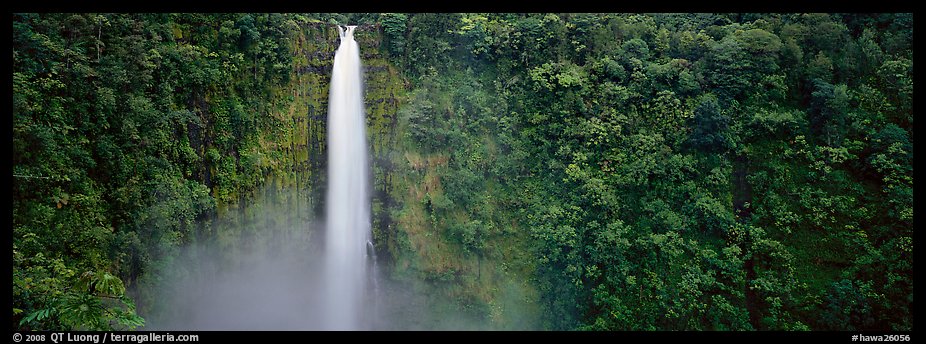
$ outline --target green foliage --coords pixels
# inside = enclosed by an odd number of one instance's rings
[[[250,156],[266,128],[277,125],[259,104],[269,103],[273,88],[289,81],[294,69],[290,40],[298,28],[293,15],[265,14],[56,14],[14,14],[13,50],[14,60],[13,160],[14,168],[13,216],[14,266],[13,328],[53,330],[58,329],[108,330],[133,328],[144,325],[125,289],[147,272],[149,265],[171,255],[177,246],[189,242],[199,223],[223,204],[238,202],[240,195],[260,184],[263,165]]]
[[[485,199],[484,184],[497,183],[496,197],[515,196],[507,212],[529,233],[545,327],[560,329],[782,329],[909,328],[909,314],[873,306],[912,300],[910,258],[898,253],[884,259],[888,245],[903,245],[912,227],[912,119],[907,96],[913,94],[906,52],[883,47],[908,38],[903,14],[865,22],[844,22],[842,17],[823,14],[747,15],[678,14],[642,15],[471,14],[463,16],[455,37],[444,36],[482,59],[459,56],[449,65],[475,69],[477,79],[494,78],[498,96],[496,112],[513,131],[507,144],[526,153],[497,158],[494,163],[518,168],[493,170],[498,174],[478,176],[478,165],[462,164],[483,142],[480,137],[462,133],[469,112],[453,110],[466,103],[453,96],[457,89],[432,87],[444,79],[461,86],[458,73],[438,71],[412,91],[413,97],[403,109],[418,151],[450,155],[451,163],[441,173],[441,184],[453,206],[467,208]],[[475,224],[488,224],[482,217],[436,215],[449,230],[447,235],[467,247],[492,237],[481,235]],[[870,283],[874,266],[892,271],[889,282]],[[871,256],[852,258],[860,235]]]
[[[49,259],[40,253],[28,259],[14,246],[14,264],[18,269],[13,274],[14,297],[22,297],[30,301],[30,307],[25,310],[14,305],[14,315],[21,315],[17,327],[33,330],[65,329],[78,330],[121,330],[132,329],[144,325],[144,320],[136,314],[134,303],[126,294],[124,285],[118,277],[102,271],[88,271],[78,274],[77,270],[67,267],[62,259]]]
[[[394,57],[398,57],[403,56],[406,46],[406,34],[408,17],[404,14],[398,13],[385,13],[381,15],[381,21],[384,35],[383,38],[384,42],[390,55]]]
[[[828,291],[823,316],[821,323],[829,330],[845,329],[854,330],[872,328],[876,319],[873,316],[871,303],[876,302],[877,294],[873,293],[870,283],[862,283],[856,286],[852,280],[843,279],[834,283]]]
[[[454,47],[451,43],[454,31],[460,24],[460,14],[442,13],[420,13],[408,19],[408,29],[406,49],[407,59],[406,69],[411,76],[419,77],[431,75],[454,68],[453,59],[454,55]]]
[[[722,153],[727,151],[733,147],[733,142],[730,136],[731,134],[729,129],[731,120],[729,116],[725,115],[721,109],[716,98],[712,97],[707,97],[700,102],[695,110],[692,127],[694,127],[690,135],[689,140],[690,144],[696,149],[708,152]]]
[[[809,120],[812,132],[818,137],[823,138],[829,146],[837,145],[841,145],[846,124],[846,113],[848,109],[848,102],[847,89],[846,85],[833,85],[817,79],[815,82],[815,89],[811,95],[811,110],[809,116]]]

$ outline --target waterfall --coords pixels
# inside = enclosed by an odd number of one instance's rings
[[[362,69],[358,45],[352,36],[356,26],[338,27],[341,42],[334,59],[330,89],[327,135],[328,167],[328,183],[326,209],[327,224],[325,254],[325,283],[327,290],[325,301],[325,328],[331,330],[350,330],[365,329],[365,309],[364,305],[369,282],[368,253],[372,240],[371,235],[369,163],[364,109]]]

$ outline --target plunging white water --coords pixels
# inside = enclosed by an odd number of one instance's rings
[[[366,143],[366,133],[361,66],[358,44],[353,37],[355,26],[348,26],[345,30],[338,26],[341,42],[335,56],[330,87],[327,137],[328,149],[328,180],[326,218],[327,224],[325,257],[327,294],[325,301],[325,328],[335,330],[350,330],[363,328],[363,301],[367,283],[367,246],[371,239],[368,147]]]

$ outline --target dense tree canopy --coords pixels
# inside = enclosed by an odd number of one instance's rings
[[[407,136],[424,150],[448,152],[453,173],[440,176],[445,187],[465,183],[467,189],[494,190],[492,213],[515,214],[522,229],[528,231],[546,327],[562,329],[912,329],[912,155],[912,118],[908,100],[912,92],[912,23],[909,14],[835,15],[831,14],[719,15],[530,14],[526,15],[466,14],[455,19],[459,36],[431,36],[428,40],[448,40],[448,46],[462,46],[453,58],[416,56],[405,73],[418,81],[405,109],[411,110],[409,120],[430,132]],[[481,113],[452,111],[462,103],[452,102],[446,112],[431,99],[470,90],[462,86],[474,78],[494,87],[490,108]],[[465,182],[471,167],[452,167],[471,159],[459,151],[469,151],[486,140],[479,135],[488,135],[500,152],[481,183]],[[501,125],[487,131],[458,123],[483,117]],[[477,248],[499,240],[501,235],[475,229]],[[432,141],[451,132],[463,140]],[[432,88],[436,82],[457,85],[449,90]],[[408,47],[419,44],[414,36],[408,35]],[[415,120],[434,115],[427,123]]]
[[[258,113],[269,101],[269,88],[289,79],[293,56],[285,39],[289,31],[297,28],[293,18],[275,14],[240,15],[168,14],[130,15],[104,14],[14,14],[13,23],[13,327],[31,329],[88,329],[133,328],[143,323],[125,289],[158,260],[196,234],[200,222],[215,210],[216,204],[235,201],[238,193],[257,186],[268,169],[257,161],[252,148],[258,144],[258,126],[280,126]]]

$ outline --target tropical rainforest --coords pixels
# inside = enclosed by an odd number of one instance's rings
[[[250,249],[293,231],[318,231],[288,224],[322,218],[324,211],[328,91],[339,23],[355,25],[365,76],[365,103],[372,178],[372,231],[382,278],[420,291],[435,315],[451,311],[466,315],[480,329],[584,330],[913,330],[913,15],[901,13],[804,14],[704,13],[461,13],[242,14],[22,13],[12,14],[12,330],[142,330],[168,309],[156,291],[184,272],[175,264],[197,258],[188,248],[217,241],[225,257],[241,265]],[[253,226],[258,215],[279,212],[275,226]],[[311,251],[318,240],[310,235],[296,241]],[[448,328],[436,319],[413,328]]]

